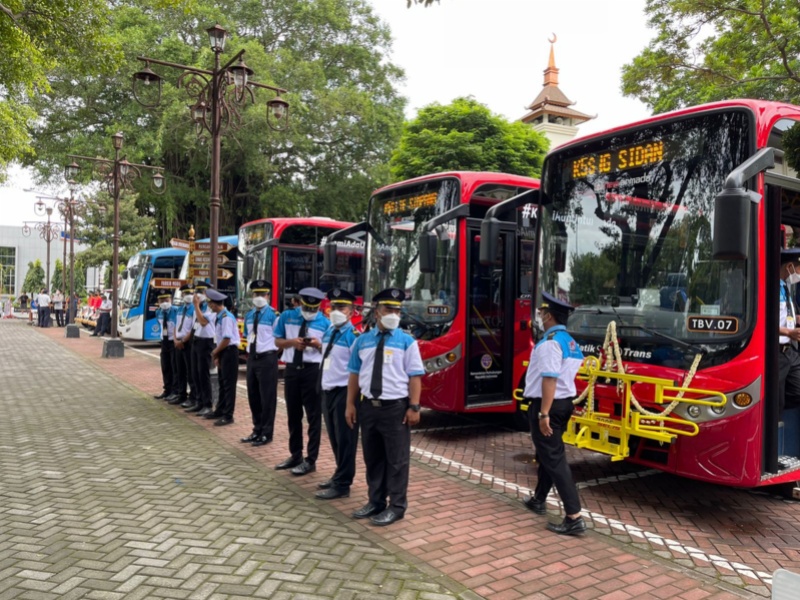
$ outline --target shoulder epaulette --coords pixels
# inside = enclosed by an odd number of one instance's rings
[[[556,332],[552,332],[547,336],[547,340],[549,341],[555,338],[556,334]]]

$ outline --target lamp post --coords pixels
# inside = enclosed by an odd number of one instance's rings
[[[61,233],[61,227],[59,223],[52,223],[51,218],[53,210],[53,206],[47,206],[40,197],[34,205],[35,213],[40,216],[47,215],[47,221],[43,222],[39,221],[26,221],[23,223],[22,232],[25,237],[30,236],[33,229],[36,229],[39,233],[39,237],[45,240],[47,249],[46,260],[46,286],[49,294],[50,284],[50,243]]]
[[[288,123],[289,105],[281,96],[285,89],[250,81],[253,71],[244,63],[245,50],[241,50],[224,65],[220,67],[220,56],[224,49],[227,38],[227,31],[217,24],[207,29],[211,48],[214,53],[214,70],[207,70],[145,57],[137,57],[146,64],[144,68],[133,75],[133,93],[137,101],[145,107],[153,108],[160,103],[162,78],[150,69],[150,63],[183,70],[176,84],[186,89],[195,102],[189,107],[198,137],[206,130],[211,136],[210,231],[210,278],[212,287],[217,285],[219,218],[220,207],[221,133],[229,128],[238,128],[241,124],[241,108],[248,103],[254,104],[254,88],[263,88],[275,92],[276,96],[267,102],[267,123],[273,130],[280,131],[285,129]],[[155,90],[156,97],[153,103],[139,97],[143,91],[141,86]]]
[[[141,177],[141,170],[153,170],[152,183],[152,191],[157,194],[163,194],[165,190],[165,179],[162,173],[163,168],[128,162],[124,157],[120,159],[120,152],[123,146],[124,136],[119,132],[111,136],[114,149],[114,159],[96,158],[69,154],[68,156],[73,162],[65,167],[65,178],[69,181],[73,181],[80,175],[81,167],[74,161],[78,160],[92,162],[113,199],[113,219],[112,242],[113,247],[112,268],[112,294],[111,339],[104,342],[102,357],[124,357],[124,346],[118,338],[118,294],[119,248],[119,201],[122,188],[131,188],[132,182]]]

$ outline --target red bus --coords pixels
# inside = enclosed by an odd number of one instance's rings
[[[589,358],[577,378],[585,395],[564,438],[569,443],[660,470],[695,479],[746,488],[800,481],[800,409],[778,410],[778,372],[779,273],[783,226],[800,227],[800,179],[783,161],[783,135],[800,121],[800,107],[766,101],[732,100],[677,111],[572,141],[549,153],[544,162],[541,189],[536,201],[534,289],[555,294],[577,307],[566,326]],[[482,240],[486,260],[497,244],[497,218],[486,220]]]
[[[367,221],[333,235],[326,251],[326,270],[333,270],[334,245],[355,235],[366,236],[365,303],[377,292],[388,287],[399,287],[407,292],[401,326],[418,339],[425,368],[421,402],[424,407],[451,412],[514,412],[518,408],[512,394],[524,372],[523,360],[527,360],[532,342],[530,331],[530,274],[533,252],[533,228],[524,220],[503,229],[503,240],[492,265],[484,267],[478,261],[480,223],[489,208],[511,197],[523,197],[540,186],[537,180],[521,176],[481,172],[447,172],[396,183],[377,190],[370,199]]]
[[[268,279],[272,284],[271,305],[278,313],[288,306],[292,296],[305,287],[314,286],[326,291],[336,284],[360,297],[363,278],[363,243],[351,242],[343,255],[336,275],[323,275],[322,262],[322,247],[331,233],[353,225],[352,223],[337,221],[324,217],[294,218],[266,218],[243,224],[239,230],[239,265],[237,271],[237,314],[240,320],[252,307],[251,294],[247,288],[249,282],[255,279]]]

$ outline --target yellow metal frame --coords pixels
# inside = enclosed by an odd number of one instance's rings
[[[677,401],[685,405],[695,405],[713,407],[723,407],[728,400],[722,392],[695,388],[675,386],[673,380],[602,370],[598,359],[589,356],[578,372],[578,378],[587,381],[589,386],[585,407],[581,413],[573,416],[563,437],[565,443],[610,455],[612,461],[622,460],[630,456],[629,441],[632,436],[654,440],[663,443],[670,443],[679,435],[694,437],[700,432],[697,424],[682,418],[668,415],[646,415],[635,409],[632,391],[633,383],[652,384],[655,389],[654,402],[659,405],[667,404]],[[615,382],[623,387],[622,413],[620,417],[594,411],[594,384],[599,379]],[[701,395],[702,399],[683,398],[684,394]]]

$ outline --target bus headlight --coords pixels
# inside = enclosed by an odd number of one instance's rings
[[[721,405],[723,406],[712,406],[711,409],[712,412],[717,415],[721,415],[725,413],[726,405]]]
[[[747,407],[751,405],[753,401],[752,397],[749,393],[743,392],[739,392],[734,397],[734,404],[738,407],[743,408]]]
[[[691,418],[696,419],[700,417],[701,411],[700,407],[696,405],[690,405],[687,409],[687,413]]]

